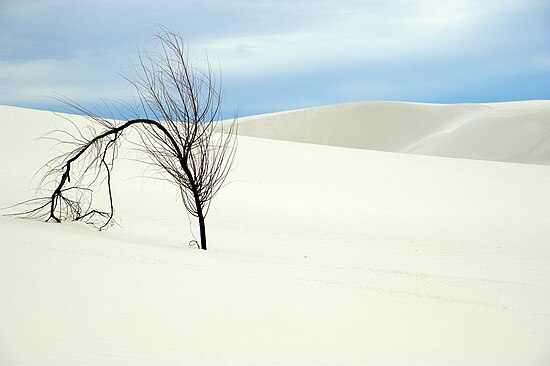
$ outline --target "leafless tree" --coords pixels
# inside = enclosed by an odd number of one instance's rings
[[[180,36],[165,28],[161,28],[153,38],[153,50],[139,55],[139,61],[132,74],[126,76],[137,93],[135,106],[127,109],[133,118],[120,121],[107,119],[96,116],[75,102],[63,99],[69,106],[88,117],[93,123],[92,128],[80,129],[76,135],[57,130],[57,142],[74,144],[72,150],[48,162],[44,176],[40,183],[41,187],[54,186],[47,195],[22,202],[31,207],[16,215],[58,222],[66,220],[84,221],[102,229],[112,222],[114,212],[111,177],[120,144],[128,139],[128,131],[137,131],[137,143],[148,158],[148,164],[160,169],[164,177],[179,189],[184,206],[189,213],[198,219],[200,234],[200,248],[207,250],[205,219],[212,200],[222,186],[232,166],[236,149],[236,120],[228,124],[221,124],[220,110],[222,99],[221,87],[216,83],[208,60],[202,68],[191,64],[185,43]],[[107,210],[96,209],[93,205],[94,189],[98,182],[106,184],[109,206]]]

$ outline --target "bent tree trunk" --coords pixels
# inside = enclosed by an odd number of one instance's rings
[[[112,147],[126,129],[136,124],[148,125],[160,130],[167,140],[175,153],[181,169],[189,183],[187,186],[194,200],[195,209],[189,212],[198,218],[200,233],[200,249],[207,250],[206,237],[205,217],[203,208],[203,204],[200,197],[200,190],[187,162],[192,157],[188,152],[184,154],[180,146],[170,132],[158,121],[147,119],[135,119],[126,122],[119,126],[110,128],[90,140],[74,152],[74,155],[68,159],[63,166],[63,173],[59,183],[51,195],[51,202],[49,202],[49,215],[46,221],[53,220],[59,223],[62,221],[62,213],[61,206],[64,202],[70,211],[80,206],[63,195],[68,189],[64,186],[70,181],[71,165],[87,152],[87,150],[101,143],[103,139],[110,138],[109,142],[102,147],[101,155],[103,156],[102,163],[106,168],[108,177],[107,184],[108,184],[111,212],[107,214],[94,210],[83,213],[80,212],[80,208],[65,217],[71,217],[77,221],[96,213],[108,218],[107,221],[100,229],[106,226],[113,216],[113,208],[110,181],[110,169],[108,165],[105,161],[105,157],[108,149]],[[55,213],[58,208],[60,213]]]

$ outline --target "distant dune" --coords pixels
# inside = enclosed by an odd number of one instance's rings
[[[461,104],[449,105],[394,102],[362,102],[307,109],[241,118],[239,124],[239,134],[249,136],[308,143],[374,150],[462,158],[550,165],[550,100],[479,104]]]

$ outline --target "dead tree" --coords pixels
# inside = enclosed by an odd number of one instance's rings
[[[164,28],[153,37],[154,47],[152,51],[140,54],[139,61],[132,75],[126,75],[136,92],[136,105],[129,110],[133,117],[123,121],[105,119],[94,115],[76,103],[65,98],[64,102],[93,121],[95,127],[84,131],[80,129],[77,135],[62,131],[55,131],[69,137],[69,141],[58,136],[57,141],[75,145],[72,151],[57,157],[46,164],[46,173],[40,183],[41,187],[53,185],[52,193],[23,203],[32,206],[16,215],[58,222],[68,220],[88,222],[102,230],[112,222],[114,211],[111,175],[121,142],[128,141],[128,131],[137,131],[137,142],[133,140],[148,158],[148,163],[164,172],[163,177],[175,185],[181,193],[182,201],[187,211],[198,220],[200,233],[200,249],[207,250],[205,221],[212,199],[223,185],[234,160],[236,145],[236,123],[220,124],[221,88],[216,84],[209,63],[205,61],[205,67],[199,68],[190,62],[184,42],[181,37]],[[108,210],[100,210],[93,207],[94,185],[97,181],[106,183],[109,206]]]

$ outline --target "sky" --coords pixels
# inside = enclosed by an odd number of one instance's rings
[[[538,99],[550,99],[550,0],[466,0],[456,1],[434,0],[329,0],[232,0],[79,1],[75,0],[0,0],[0,104],[42,109],[64,110],[51,96],[64,95],[93,110],[105,100],[127,101],[133,95],[127,81],[121,75],[137,62],[138,50],[147,50],[151,36],[161,24],[181,35],[188,43],[192,59],[200,61],[207,57],[216,70],[220,70],[224,96],[223,117],[242,116],[349,102],[380,100],[438,103],[470,103]]]

